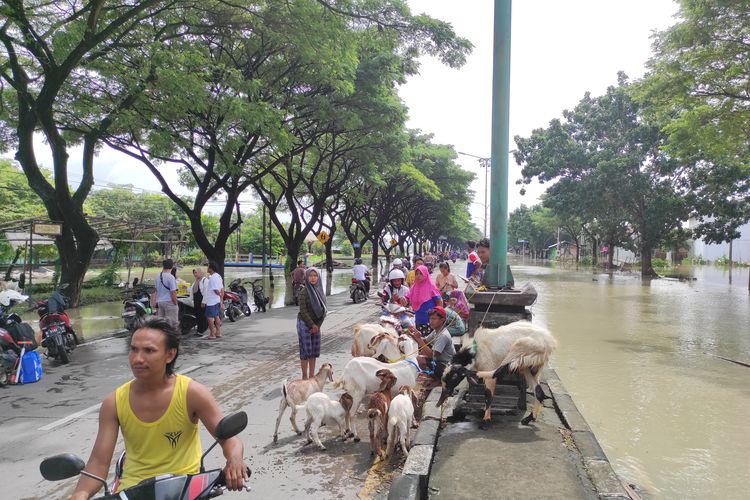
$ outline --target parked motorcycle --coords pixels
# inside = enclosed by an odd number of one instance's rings
[[[151,296],[146,286],[139,286],[133,290],[131,297],[123,300],[124,310],[122,314],[125,326],[128,331],[133,332],[141,325],[146,315],[153,314],[150,304]]]
[[[25,301],[29,298],[14,290],[0,291],[0,387],[10,383],[12,374],[22,352],[21,342],[31,342],[26,345],[29,350],[37,347],[35,334],[31,326],[23,322],[18,314],[9,311],[16,305]]]
[[[265,312],[270,299],[264,295],[264,289],[263,285],[257,282],[262,282],[262,278],[260,278],[252,281],[254,303],[256,307],[256,311],[260,311]]]
[[[226,290],[224,292],[224,303],[225,317],[234,322],[243,315],[242,301],[239,294]]]
[[[192,296],[188,297],[178,297],[178,318],[180,330],[183,335],[187,335],[194,327],[198,328],[198,313],[195,308]],[[198,334],[202,334],[206,331],[207,326],[202,327],[204,328],[196,330]]]
[[[249,295],[247,289],[243,286],[240,278],[237,278],[230,283],[229,288],[232,292],[236,294],[240,297],[241,305],[241,309],[245,316],[250,316],[252,312],[250,307],[248,303]]]
[[[201,456],[200,472],[196,474],[165,474],[145,480],[136,485],[116,493],[111,492],[106,480],[84,471],[85,462],[74,454],[62,454],[44,459],[40,465],[40,471],[45,480],[56,481],[68,479],[81,474],[96,480],[104,485],[104,495],[96,498],[102,500],[125,500],[129,499],[148,500],[203,500],[222,495],[227,490],[223,469],[206,470],[204,464],[205,455],[221,440],[228,439],[237,435],[247,426],[247,413],[239,412],[223,418],[217,425],[215,429],[216,442]],[[117,462],[115,484],[119,482],[125,465],[124,454]],[[252,473],[247,468],[248,479]],[[245,491],[250,491],[250,487],[245,485]]]
[[[39,325],[42,332],[42,339],[41,346],[47,349],[46,357],[56,359],[62,364],[68,364],[70,354],[80,342],[65,310],[68,306],[68,300],[58,291],[54,291],[48,300],[38,301],[36,306],[39,317]]]

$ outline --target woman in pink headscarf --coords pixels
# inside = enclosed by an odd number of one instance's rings
[[[415,281],[409,291],[407,296],[412,307],[415,312],[415,322],[417,328],[423,336],[430,334],[428,311],[437,306],[443,306],[441,294],[431,279],[427,266],[421,265],[415,269]]]

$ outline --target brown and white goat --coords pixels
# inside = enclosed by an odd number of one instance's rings
[[[392,397],[391,392],[397,380],[395,375],[388,369],[381,369],[376,372],[376,375],[381,381],[380,389],[371,396],[368,406],[368,423],[370,438],[371,455],[383,456],[382,446],[387,438],[387,424],[388,412]]]
[[[329,381],[333,382],[333,369],[331,363],[324,363],[314,377],[309,379],[297,379],[287,383],[286,379],[283,380],[281,390],[282,394],[279,406],[278,414],[273,437],[273,441],[277,443],[278,437],[278,431],[281,419],[287,407],[291,407],[291,412],[290,421],[295,432],[299,435],[301,432],[298,428],[296,422],[297,405],[303,405],[312,394],[323,391],[325,384]]]
[[[404,385],[399,388],[399,393],[392,399],[388,412],[387,431],[388,435],[386,449],[386,458],[392,455],[397,439],[400,444],[403,454],[407,456],[410,447],[409,436],[409,430],[413,423],[414,413],[418,403],[418,399],[411,387]]]
[[[307,414],[307,419],[305,423],[305,430],[308,439],[308,443],[313,442],[322,450],[326,450],[318,435],[318,430],[323,423],[330,428],[336,423],[343,441],[346,441],[348,432],[346,425],[346,416],[351,409],[352,397],[344,392],[338,401],[331,400],[329,396],[321,392],[311,394],[305,405],[305,409]]]
[[[525,377],[528,387],[533,388],[537,400],[529,415],[521,421],[525,425],[537,418],[541,410],[543,400],[548,398],[544,393],[539,383],[543,369],[558,343],[547,329],[527,321],[519,321],[494,329],[478,328],[473,337],[463,336],[463,347],[454,357],[451,364],[442,375],[443,391],[437,404],[439,407],[465,377],[472,383],[478,383],[478,379],[483,378],[485,385],[485,407],[483,427],[487,425],[491,419],[491,406],[497,380],[506,373],[518,373]]]

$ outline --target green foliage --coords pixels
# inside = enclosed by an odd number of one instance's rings
[[[672,267],[672,266],[671,262],[670,262],[665,259],[658,258],[654,258],[653,260],[652,258],[652,266],[656,269],[667,269]]]
[[[592,266],[592,257],[589,255],[585,255],[587,256],[583,256],[580,260],[579,263],[581,266],[590,267]]]
[[[121,266],[121,262],[119,258],[115,257],[109,265],[95,278],[91,282],[94,286],[101,287],[110,287],[121,282],[121,278],[119,272],[118,272]]]
[[[666,30],[655,35],[654,55],[649,62],[650,71],[638,87],[637,97],[646,105],[649,116],[661,125],[668,139],[664,149],[685,164],[682,188],[694,206],[693,216],[700,221],[695,233],[710,243],[728,242],[739,237],[738,228],[750,219],[750,64],[750,47],[747,36],[750,31],[750,0],[681,0],[678,22]]]
[[[588,92],[572,111],[563,111],[564,121],[554,119],[547,129],[537,129],[527,138],[516,137],[517,149],[514,153],[517,163],[522,166],[523,182],[527,184],[535,177],[539,182],[558,181],[546,190],[545,204],[560,212],[560,220],[575,217],[585,222],[585,228],[610,246],[626,245],[629,240],[646,256],[687,219],[689,209],[686,199],[675,187],[680,174],[679,164],[661,149],[664,139],[658,127],[644,120],[640,107],[630,96],[631,89],[624,74],[619,74],[618,87],[609,87],[604,95],[593,98]],[[644,259],[642,269],[644,275],[652,274],[648,259]]]
[[[25,173],[13,162],[6,159],[0,159],[0,204],[3,208],[0,214],[0,222],[6,222],[16,220],[26,219],[37,216],[46,216],[46,210],[39,196],[30,188]],[[48,177],[50,171],[44,171]]]
[[[317,241],[313,243],[312,248],[312,253],[317,256],[320,256],[325,254],[325,245],[321,244],[321,243]]]
[[[200,249],[195,248],[186,253],[181,255],[180,262],[185,265],[201,265],[206,263],[206,259],[203,253]]]
[[[346,240],[344,241],[343,241],[340,247],[341,254],[345,256],[353,256],[354,254],[354,250],[350,241]]]

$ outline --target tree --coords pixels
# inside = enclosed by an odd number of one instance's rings
[[[119,113],[130,107],[142,88],[138,78],[149,76],[140,71],[131,75],[130,85],[107,86],[94,68],[95,63],[105,59],[121,46],[158,42],[166,31],[159,32],[158,38],[143,39],[138,31],[156,17],[172,7],[178,2],[149,0],[109,2],[94,0],[87,2],[50,2],[17,0],[4,2],[0,10],[3,20],[0,29],[0,139],[0,149],[13,148],[32,189],[41,199],[50,218],[62,222],[62,234],[55,239],[61,262],[61,281],[70,285],[67,291],[73,305],[77,303],[83,279],[98,240],[96,232],[87,222],[83,212],[83,204],[92,187],[94,157],[100,138],[110,127]],[[71,193],[68,180],[69,146],[83,144],[82,181]],[[53,157],[53,180],[47,179],[38,160],[34,137],[37,132],[42,133]],[[89,107],[91,95],[109,94],[111,107]]]
[[[44,205],[39,197],[29,186],[28,180],[22,170],[10,160],[0,159],[0,204],[3,208],[0,218],[0,222],[7,222],[45,215],[46,211]],[[47,170],[42,173],[47,176]]]
[[[637,234],[642,276],[655,276],[651,261],[652,251],[673,229],[680,227],[688,212],[687,202],[674,187],[680,175],[679,163],[663,151],[664,138],[656,125],[644,121],[640,107],[630,96],[630,87],[623,73],[618,75],[618,87],[608,87],[606,94],[593,99],[588,92],[573,110],[563,112],[565,122],[554,119],[548,129],[537,129],[527,138],[515,137],[518,148],[514,153],[517,163],[522,166],[523,183],[529,183],[534,177],[541,181],[563,181],[560,187],[547,189],[550,195],[559,195],[567,188],[574,189],[579,198],[587,223],[600,219],[600,207],[614,212],[606,216],[606,220],[622,220],[631,224]]]
[[[654,55],[649,62],[650,71],[639,85],[637,95],[650,117],[660,124],[668,139],[664,149],[671,155],[680,159],[687,168],[682,188],[695,207],[692,215],[701,221],[694,233],[709,242],[729,242],[739,237],[738,228],[750,219],[750,43],[747,38],[750,31],[750,1],[700,0],[680,0],[678,23],[654,36]]]
[[[101,223],[110,227],[106,232],[114,248],[116,261],[124,256],[128,272],[126,281],[130,282],[132,268],[136,254],[144,255],[156,246],[161,247],[162,255],[169,255],[169,251],[162,242],[172,242],[182,240],[182,230],[186,223],[186,218],[166,196],[157,194],[135,194],[130,186],[95,190],[89,196],[84,205],[87,214],[106,219]],[[149,239],[153,239],[153,243],[143,243]]]

